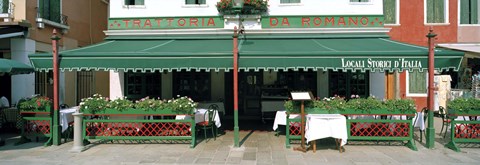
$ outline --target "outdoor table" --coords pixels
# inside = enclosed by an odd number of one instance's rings
[[[306,116],[305,138],[307,143],[313,141],[313,151],[316,152],[316,145],[315,140],[330,137],[336,138],[337,147],[341,153],[344,151],[343,147],[347,142],[348,135],[347,134],[346,117],[340,114],[310,114]]]
[[[196,109],[195,114],[195,123],[199,123],[201,122],[208,121],[208,114],[205,113],[208,113],[207,109]],[[219,115],[217,110],[217,112],[215,116],[214,115],[215,120],[215,124],[217,127],[217,128],[221,127],[221,123]],[[187,115],[176,115],[176,120],[180,120],[191,119],[191,116]]]
[[[60,110],[60,124],[62,127],[62,132],[65,132],[68,128],[71,122],[72,124],[73,122],[73,113],[75,113],[79,107],[80,106],[76,106],[74,107],[63,109]]]
[[[277,130],[279,124],[280,125],[286,125],[286,111],[284,110],[280,110],[282,111],[277,111],[276,114],[273,125],[273,129],[274,131]],[[300,118],[300,115],[298,114],[290,114],[289,118],[291,119]]]

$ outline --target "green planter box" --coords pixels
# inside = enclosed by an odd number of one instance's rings
[[[329,110],[314,108],[308,108],[304,110],[306,114],[336,114],[355,115],[410,115],[415,115],[415,112],[406,112],[398,110],[391,111],[391,110],[384,109],[368,110],[370,111],[362,110],[347,109],[343,110]],[[480,110],[479,113],[480,115]]]
[[[448,111],[448,115],[453,116],[480,116],[480,110],[476,110],[464,111],[460,111],[452,109],[449,109]]]
[[[193,115],[193,111],[189,113],[188,113],[181,111],[174,111],[170,109],[152,110],[137,109],[131,108],[133,109],[128,109],[120,111],[115,109],[106,109],[93,113],[88,110],[85,110],[83,111],[84,115]]]
[[[51,106],[45,106],[44,108],[38,109],[39,108],[32,110],[28,110],[20,109],[20,112],[22,115],[27,114],[50,114],[52,111]]]

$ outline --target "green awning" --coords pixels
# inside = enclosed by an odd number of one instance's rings
[[[331,69],[336,70],[340,69],[347,70],[359,70],[363,71],[368,70],[374,71],[397,70],[401,71],[406,70],[423,70],[428,68],[428,48],[394,41],[387,38],[324,38],[320,39],[249,39],[240,41],[240,58],[239,69],[257,70],[261,69],[284,70],[288,69],[297,70],[301,69],[322,70]],[[443,49],[435,49],[435,69],[440,70],[446,70],[451,69],[458,70],[459,66],[464,54],[463,52],[454,51]]]
[[[138,40],[135,39],[131,40],[108,40],[104,42],[86,47],[59,52],[60,62],[59,66],[62,71],[68,70],[71,71],[88,70],[105,71],[109,70],[122,71],[160,71],[185,70],[189,71],[193,69],[210,70],[228,70],[233,68],[232,45],[232,40],[177,40],[173,39],[167,40],[154,40],[146,39]],[[52,53],[41,53],[39,54],[33,54],[29,56],[33,66],[38,71],[43,71],[52,70]]]
[[[427,70],[428,48],[403,43],[380,37],[313,37],[309,38],[303,37],[257,37],[239,37],[239,69],[244,70],[297,70],[301,69],[322,70],[330,69],[359,70],[383,71],[390,70]],[[203,70],[229,70],[233,68],[232,52],[233,44],[231,37],[214,37],[190,39],[186,38],[168,38],[170,39],[132,37],[123,39],[116,38],[91,46],[60,52],[60,70],[101,70],[142,71]],[[462,52],[440,49],[435,49],[435,68],[439,70],[458,69],[463,56]],[[34,68],[39,71],[52,70],[52,58],[51,53],[29,55]]]

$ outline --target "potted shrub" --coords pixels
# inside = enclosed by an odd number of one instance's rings
[[[234,6],[234,0],[221,0],[215,5],[219,13],[223,15],[242,14],[248,14],[252,15],[259,14],[264,14],[267,12],[268,8],[268,1],[266,0],[245,0],[243,6],[240,10],[241,11],[235,11]]]

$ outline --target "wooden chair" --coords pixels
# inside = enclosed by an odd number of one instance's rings
[[[218,111],[218,105],[214,104],[211,104],[204,115],[204,119],[208,119],[202,122],[198,123],[197,124],[198,128],[200,128],[204,133],[204,139],[207,139],[207,130],[211,129],[214,140],[216,140],[216,135],[217,137],[218,130],[215,124],[215,118],[216,114]]]

